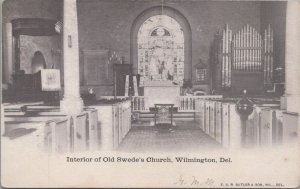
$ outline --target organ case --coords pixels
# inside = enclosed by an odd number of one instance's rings
[[[263,36],[253,27],[248,24],[233,35],[227,24],[226,24],[224,29],[216,34],[212,47],[211,62],[214,68],[213,81],[213,89],[217,91],[229,91],[232,93],[238,93],[245,89],[246,89],[251,93],[261,93],[273,85],[273,32],[270,25],[268,27],[264,32]]]

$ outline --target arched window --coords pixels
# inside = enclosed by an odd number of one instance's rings
[[[149,80],[169,80],[176,81],[182,84],[184,77],[184,37],[183,30],[177,21],[171,17],[166,15],[156,15],[149,18],[143,23],[139,29],[138,34],[137,40],[138,50],[138,72],[141,76],[142,81]],[[141,85],[143,84],[141,81]]]

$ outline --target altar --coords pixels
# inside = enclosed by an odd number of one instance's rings
[[[144,95],[147,99],[148,104],[148,107],[154,107],[156,103],[157,104],[174,104],[175,108],[176,106],[178,107],[179,105],[178,98],[180,95],[180,85],[175,84],[171,81],[170,80],[166,80],[164,81],[150,81],[144,82]]]

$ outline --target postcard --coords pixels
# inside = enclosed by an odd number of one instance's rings
[[[1,90],[1,186],[5,188],[99,188],[297,188],[300,184],[300,143],[299,136],[300,84],[300,1],[237,1],[169,0],[3,0],[1,4],[2,17]]]

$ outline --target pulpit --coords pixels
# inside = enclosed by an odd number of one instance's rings
[[[175,108],[177,106],[178,108],[179,104],[178,102],[178,98],[180,95],[180,85],[175,84],[171,81],[167,80],[163,81],[145,81],[144,84],[144,95],[147,99],[147,106],[150,107],[154,107],[155,104],[174,104]]]
[[[17,74],[13,75],[14,86],[14,90],[16,95],[16,99],[14,100],[25,101],[38,101],[42,100],[46,103],[54,104],[56,105],[59,101],[59,92],[61,88],[60,81],[60,71],[57,69],[41,69],[40,71],[34,74],[26,74],[22,72]]]

